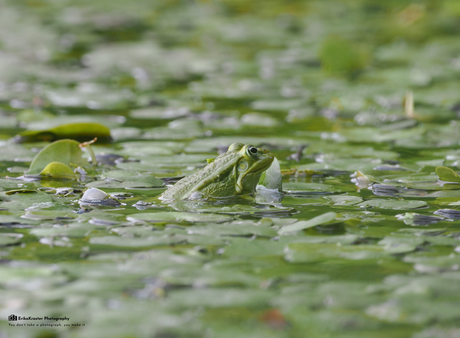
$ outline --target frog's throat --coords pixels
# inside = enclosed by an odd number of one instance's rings
[[[249,170],[245,172],[238,175],[237,181],[235,185],[235,188],[236,194],[242,194],[244,188],[243,187],[243,181],[249,173],[250,174],[261,174],[267,168],[262,168],[261,170],[254,172],[250,173]],[[237,170],[235,165],[234,174],[236,174]]]
[[[242,193],[243,189],[242,184],[243,176],[245,175],[240,175],[238,178],[235,186],[235,190],[237,195]]]

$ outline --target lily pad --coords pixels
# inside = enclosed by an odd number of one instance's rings
[[[427,206],[427,202],[423,201],[411,200],[395,200],[377,199],[373,199],[357,204],[358,207],[365,208],[369,207],[376,208],[386,209],[399,210],[406,210],[423,208]]]
[[[359,260],[376,259],[390,255],[384,249],[383,247],[376,245],[349,245],[325,244],[303,243],[293,243],[288,245],[287,249],[285,251],[285,258],[288,262],[295,263],[308,263],[325,261],[332,258],[337,258],[355,260]]]
[[[237,223],[222,224],[218,224],[206,226],[195,226],[187,230],[187,234],[200,234],[214,236],[244,236],[253,235],[265,237],[273,237],[277,236],[277,232],[273,229],[261,226],[254,225],[250,225],[245,222],[241,222],[241,225]]]
[[[313,218],[307,221],[299,221],[295,223],[286,226],[282,228],[277,232],[280,234],[286,234],[286,233],[298,231],[306,229],[330,222],[336,219],[337,215],[337,214],[333,212],[329,212]]]
[[[228,216],[215,214],[205,214],[181,212],[159,212],[155,213],[144,213],[132,214],[126,218],[128,221],[137,222],[165,223],[171,222],[175,223],[180,222],[216,222],[218,223],[232,220],[233,218]]]
[[[288,215],[296,211],[293,208],[276,205],[277,206],[269,205],[263,205],[259,204],[253,205],[244,205],[238,204],[231,206],[213,206],[205,207],[207,206],[197,207],[194,203],[190,203],[179,201],[181,202],[173,203],[174,207],[182,206],[185,210],[189,209],[197,212],[214,213],[218,214],[239,215],[251,215],[265,217]]]
[[[239,238],[232,238],[229,245],[224,248],[223,252],[227,257],[250,258],[263,257],[282,256],[285,248],[285,243],[264,239],[257,239],[249,242],[249,239]]]
[[[385,250],[397,254],[404,253],[413,251],[420,245],[424,243],[424,239],[419,237],[415,237],[410,235],[401,235],[397,236],[393,235],[394,236],[387,236],[377,243],[380,245],[383,245]]]
[[[370,55],[360,46],[358,46],[342,37],[334,35],[329,37],[323,42],[319,56],[324,70],[329,73],[338,74],[344,73],[347,74],[358,71],[366,67],[370,59]]]
[[[46,130],[29,130],[22,132],[15,137],[13,141],[18,143],[46,141],[51,142],[63,139],[73,139],[82,142],[90,140],[97,137],[99,142],[110,142],[111,140],[110,129],[103,125],[98,123],[68,123],[70,124],[65,124]]]
[[[295,195],[320,194],[328,194],[345,192],[352,191],[356,190],[351,187],[338,186],[325,184],[315,183],[304,183],[298,182],[300,183],[289,182],[291,183],[285,183],[283,186],[284,191],[291,194]]]
[[[186,237],[182,236],[176,236],[172,237],[168,236],[156,237],[150,237],[138,238],[114,236],[102,236],[100,237],[94,237],[90,239],[90,244],[99,245],[105,245],[121,247],[147,247],[162,246],[187,243]]]
[[[347,195],[337,195],[333,196],[328,196],[324,197],[326,199],[332,202],[334,206],[350,206],[355,205],[363,201],[364,200],[360,197]]]
[[[248,290],[232,288],[217,288],[215,289],[193,289],[177,290],[171,293],[170,297],[172,304],[176,304],[182,306],[190,306],[194,307],[199,305],[212,308],[233,307],[257,307],[262,306],[267,303],[273,291],[265,290]]]
[[[19,243],[21,239],[23,236],[23,234],[17,233],[0,233],[0,246],[3,246],[15,244]]]
[[[151,175],[129,175],[129,171],[125,171],[124,175],[120,175],[120,180],[109,176],[108,174],[106,180],[102,180],[91,182],[85,185],[88,187],[103,188],[115,188],[138,189],[155,188],[159,188],[164,186],[164,182],[162,180],[155,177]]]
[[[456,172],[449,168],[447,167],[441,166],[435,168],[436,173],[439,177],[440,180],[448,182],[455,182],[460,183],[460,175]]]

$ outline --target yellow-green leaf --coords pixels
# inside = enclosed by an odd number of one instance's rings
[[[438,175],[440,180],[448,182],[460,182],[460,175],[456,172],[448,167],[440,166],[441,167],[436,167],[435,171],[437,175]]]
[[[68,123],[70,124],[65,124],[46,130],[30,130],[22,132],[14,137],[13,140],[17,143],[45,141],[54,141],[62,139],[73,139],[82,142],[95,138],[96,136],[100,142],[108,142],[112,141],[110,133],[110,129],[103,125],[98,123]]]
[[[40,174],[40,175],[45,176],[51,176],[55,178],[75,178],[75,175],[73,171],[66,165],[62,163],[58,162],[51,162],[46,166]]]

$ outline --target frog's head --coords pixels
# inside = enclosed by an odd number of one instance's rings
[[[181,200],[189,198],[196,192],[200,193],[205,197],[226,197],[236,195],[244,195],[253,193],[263,171],[269,168],[274,159],[273,155],[270,151],[255,147],[251,145],[245,145],[241,143],[234,143],[229,148],[227,152],[210,161],[208,165],[201,170],[178,181],[175,185],[164,192],[159,198],[163,200]]]
[[[235,166],[234,173],[236,180],[235,188],[237,195],[253,193],[262,173],[270,167],[274,159],[274,155],[269,151],[261,148],[257,148],[251,145],[245,145],[241,143],[233,143],[229,148],[227,153],[234,153],[235,159],[237,160]]]

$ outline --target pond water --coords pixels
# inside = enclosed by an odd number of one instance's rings
[[[460,7],[457,1],[258,1],[226,0],[218,1],[0,0],[0,337],[319,337],[434,337],[460,337],[460,178],[455,172],[460,164],[460,39]],[[281,201],[259,194],[254,201],[239,198],[164,204],[156,198],[179,178],[195,172],[235,141],[270,149],[280,162],[284,195]],[[79,144],[69,143],[56,156],[71,169],[81,166],[75,179],[37,176],[48,163],[36,155],[54,139],[67,137],[89,142],[96,134],[99,138],[80,158]],[[88,188],[102,189],[105,203],[95,204],[83,191]],[[67,123],[94,123],[68,129],[52,129]],[[90,148],[96,154],[99,166],[89,164]],[[37,136],[26,133],[35,130],[46,131]]]

